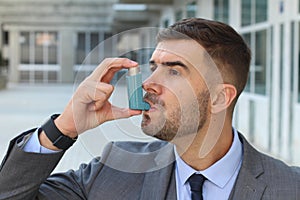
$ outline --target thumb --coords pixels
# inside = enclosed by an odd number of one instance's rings
[[[124,118],[128,118],[132,116],[139,115],[143,112],[140,110],[132,110],[128,108],[121,108],[114,106],[112,106],[111,111],[111,120]]]

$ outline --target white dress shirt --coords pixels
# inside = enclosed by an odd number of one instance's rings
[[[41,145],[39,140],[38,133],[39,129],[37,129],[28,140],[26,144],[24,145],[23,150],[23,151],[27,152],[38,153],[42,153],[46,154],[60,152],[58,151],[51,150],[46,148]]]
[[[237,132],[234,128],[233,131],[234,137],[233,142],[228,152],[218,161],[208,168],[202,171],[197,171],[185,163],[179,156],[175,148],[176,162],[175,175],[176,179],[177,199],[180,200],[190,200],[191,198],[190,186],[187,180],[192,174],[197,173],[204,175],[207,179],[203,185],[203,200],[222,200],[228,199],[230,194],[232,190],[241,166],[243,154],[242,151],[242,144],[239,139]]]

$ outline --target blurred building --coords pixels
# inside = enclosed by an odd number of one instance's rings
[[[222,21],[231,25],[244,37],[252,51],[252,57],[251,70],[246,91],[241,97],[235,112],[235,125],[258,147],[291,163],[300,164],[300,157],[295,153],[300,151],[300,102],[299,61],[300,35],[299,31],[300,19],[300,0],[168,0],[8,0],[0,0],[0,20],[1,28],[0,35],[1,41],[0,46],[5,58],[9,61],[10,82],[73,82],[76,72],[84,70],[88,73],[106,56],[119,55],[119,51],[126,52],[126,45],[128,41],[138,43],[132,46],[150,46],[154,44],[153,38],[155,31],[146,31],[142,29],[136,29],[134,33],[123,37],[111,37],[123,31],[140,27],[166,27],[180,19],[190,17],[202,17]],[[134,55],[137,60],[146,60],[151,52],[147,51],[137,51]],[[91,50],[107,38],[111,38],[105,44],[94,50],[92,55],[88,56]]]

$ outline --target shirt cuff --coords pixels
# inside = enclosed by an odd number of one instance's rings
[[[42,146],[40,143],[38,135],[39,129],[37,129],[31,136],[26,143],[23,148],[23,151],[27,152],[36,153],[50,154],[59,152],[61,151],[56,151],[48,149]]]

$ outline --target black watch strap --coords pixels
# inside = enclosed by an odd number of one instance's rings
[[[42,129],[53,144],[55,146],[60,149],[65,150],[72,146],[77,139],[77,137],[73,139],[61,133],[54,123],[54,121],[59,115],[60,114],[55,114],[51,116],[49,120],[44,123],[41,127],[41,129]]]

